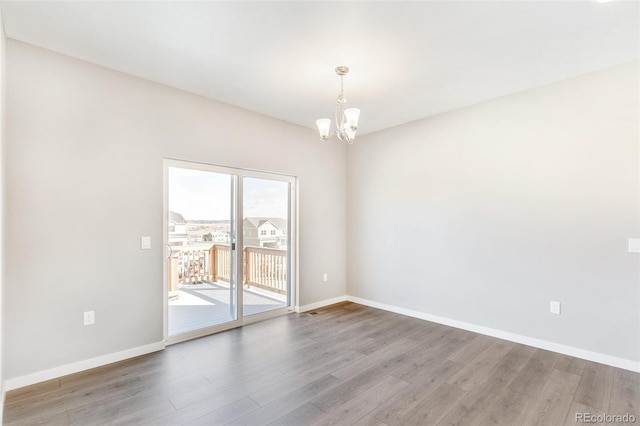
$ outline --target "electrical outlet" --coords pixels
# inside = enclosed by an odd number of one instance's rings
[[[85,311],[84,314],[84,325],[93,325],[95,322],[95,311]]]
[[[324,273],[323,276],[323,281],[326,282],[328,281],[328,273]]]
[[[550,313],[560,315],[561,311],[561,303],[557,301],[551,301],[550,304]]]
[[[141,239],[141,249],[143,250],[147,250],[151,248],[151,237],[149,236],[142,236]]]

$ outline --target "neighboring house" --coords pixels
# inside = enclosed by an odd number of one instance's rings
[[[174,246],[187,245],[188,240],[187,229],[187,222],[181,214],[169,210],[169,244]]]
[[[273,248],[287,248],[287,234],[288,224],[286,219],[278,218],[245,218],[244,223],[244,246],[253,246]]]
[[[243,221],[243,244],[246,246],[250,246],[259,247],[261,246],[260,242],[258,229],[258,225],[257,221],[253,218],[245,218]]]
[[[227,244],[229,243],[229,234],[225,232],[217,230],[216,230],[203,235],[202,236],[202,241],[209,242]]]

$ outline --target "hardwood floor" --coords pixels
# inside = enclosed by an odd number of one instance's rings
[[[553,425],[576,424],[576,413],[634,415],[640,423],[640,374],[635,373],[351,303],[345,303],[317,310],[315,314],[293,314],[172,346],[163,351],[57,379],[7,393],[4,424],[19,425],[49,424],[54,425],[180,425],[184,424],[281,425],[335,424],[372,425]]]

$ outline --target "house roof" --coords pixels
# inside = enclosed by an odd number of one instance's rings
[[[179,224],[186,224],[186,221],[182,215],[178,213],[171,211],[169,211],[169,221],[170,223]]]
[[[254,217],[249,218],[245,218],[245,228],[248,221],[251,225],[256,229],[268,222],[278,229],[283,230],[287,230],[287,220],[282,218]]]
[[[277,218],[270,218],[261,222],[260,226],[264,225],[266,222],[270,223],[276,228],[280,230],[286,230],[287,228],[287,222],[289,222],[285,219]]]

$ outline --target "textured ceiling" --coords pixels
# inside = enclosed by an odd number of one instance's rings
[[[6,36],[90,62],[311,128],[319,116],[331,117],[339,81],[333,70],[339,64],[352,68],[344,83],[349,106],[362,108],[360,133],[367,133],[639,58],[639,3],[616,1],[604,4],[586,1],[298,2],[1,2]]]

